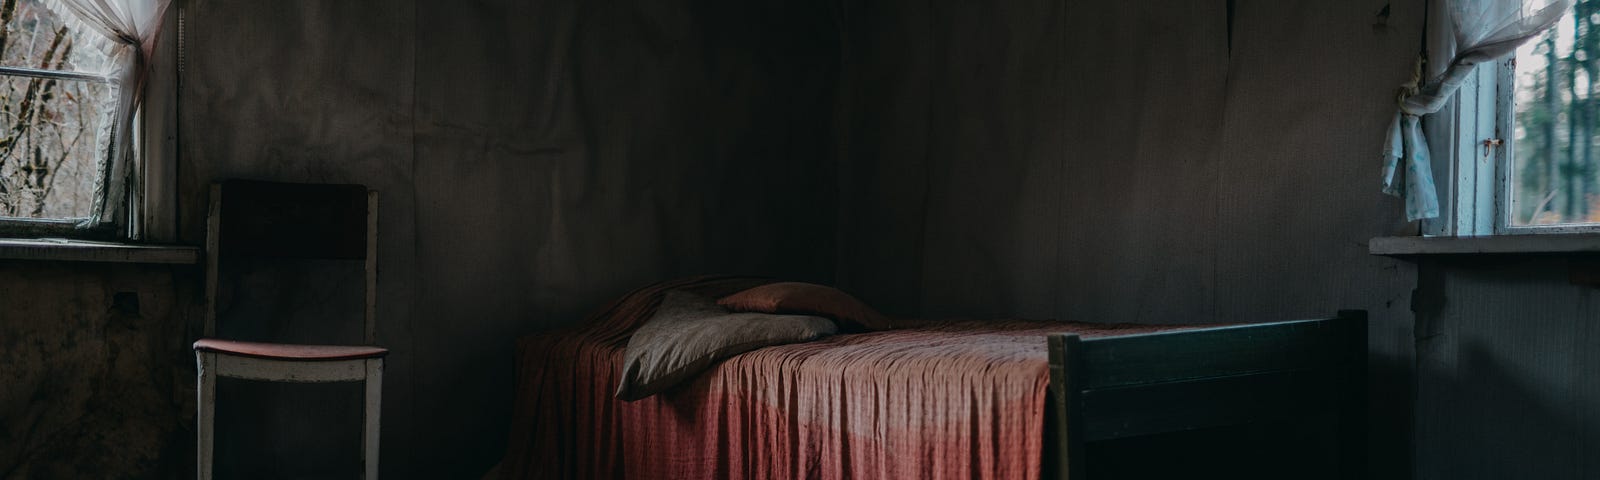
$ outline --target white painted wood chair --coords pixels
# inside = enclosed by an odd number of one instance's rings
[[[377,480],[382,376],[386,349],[375,346],[375,319],[377,264],[377,192],[358,185],[293,184],[235,180],[212,185],[208,218],[206,296],[205,337],[194,343],[198,365],[197,478],[212,479],[216,377],[278,382],[365,382],[365,402],[362,441],[364,479]],[[364,345],[303,345],[237,341],[212,338],[216,333],[219,262],[249,257],[364,260]]]

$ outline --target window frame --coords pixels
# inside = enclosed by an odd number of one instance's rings
[[[133,163],[129,166],[133,176],[123,199],[107,200],[125,202],[122,225],[105,224],[88,228],[80,227],[83,219],[0,217],[0,239],[18,239],[51,237],[85,240],[105,240],[126,243],[169,243],[177,240],[178,98],[181,83],[184,5],[175,1],[161,20],[162,35],[158,35],[154,55],[158,58],[146,79],[141,107],[134,113],[132,129]],[[80,72],[47,70],[0,65],[0,75],[28,76],[116,83],[109,76]]]
[[[1426,118],[1424,122],[1430,139],[1439,139],[1430,144],[1434,174],[1440,189],[1441,216],[1437,219],[1425,220],[1422,225],[1422,234],[1430,236],[1490,236],[1568,234],[1600,234],[1600,223],[1516,226],[1510,223],[1512,213],[1510,205],[1513,183],[1515,92],[1515,57],[1480,65],[1440,113]],[[1496,140],[1501,141],[1497,147],[1485,144]]]
[[[121,237],[113,229],[106,227],[85,229],[78,226],[84,218],[37,218],[0,216],[0,236],[57,236],[79,238],[104,238]],[[109,76],[75,71],[53,70],[0,65],[0,76],[90,82],[111,85],[117,84],[116,80]]]
[[[130,190],[130,240],[139,242],[169,243],[178,241],[178,224],[179,116],[182,80],[184,73],[186,33],[184,22],[186,2],[174,1],[161,20],[161,34],[157,37],[152,68],[147,78],[140,109],[136,114],[133,140],[137,149],[133,168],[137,179]]]

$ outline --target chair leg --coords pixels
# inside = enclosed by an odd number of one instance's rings
[[[196,449],[197,453],[196,477],[201,480],[212,480],[214,428],[214,419],[216,376],[215,367],[217,354],[205,352],[196,352],[198,368],[197,381],[197,419],[196,423],[197,439]]]
[[[365,399],[363,442],[364,480],[377,480],[378,476],[379,447],[383,358],[366,359]]]

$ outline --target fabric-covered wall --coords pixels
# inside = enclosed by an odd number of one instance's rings
[[[845,17],[841,167],[839,282],[892,313],[942,316],[1058,318],[1102,322],[1221,322],[1277,320],[1331,315],[1336,309],[1367,309],[1371,315],[1373,479],[1408,476],[1413,324],[1407,301],[1416,277],[1410,264],[1367,255],[1366,240],[1400,231],[1398,203],[1376,193],[1377,148],[1393,106],[1387,93],[1407,79],[1422,25],[1422,2],[1245,0],[1200,2],[921,2],[885,0],[852,4]]]
[[[381,191],[379,342],[393,349],[385,380],[382,460],[385,478],[473,478],[499,459],[509,418],[512,341],[524,333],[570,324],[611,296],[659,279],[706,272],[738,272],[814,280],[832,278],[834,195],[829,129],[838,48],[825,7],[797,1],[720,2],[574,1],[366,2],[197,0],[187,6],[188,55],[181,95],[181,232],[192,243],[202,236],[204,185],[215,179],[239,177],[290,181],[363,183]],[[246,403],[218,420],[225,447],[272,447],[259,457],[227,456],[234,472],[298,472],[341,462],[332,430],[353,424],[356,410],[319,407],[351,400],[353,392],[223,385],[219,401]],[[267,428],[248,437],[238,429]]]

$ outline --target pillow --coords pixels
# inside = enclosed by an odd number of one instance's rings
[[[739,312],[793,313],[825,316],[847,324],[847,329],[872,331],[891,329],[890,319],[845,292],[829,286],[798,282],[779,282],[756,287],[722,298],[718,304]]]
[[[761,347],[808,341],[835,333],[837,327],[829,319],[812,316],[733,313],[718,305],[711,298],[683,291],[675,290],[667,292],[653,317],[633,333],[626,347],[621,381],[615,397],[628,401],[638,400],[661,392],[709,368],[714,362]]]

